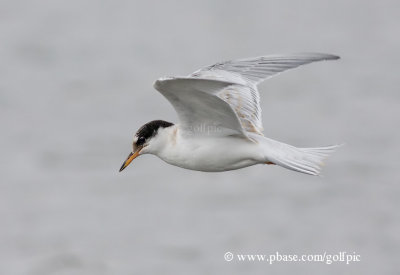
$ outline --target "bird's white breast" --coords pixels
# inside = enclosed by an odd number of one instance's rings
[[[249,140],[243,138],[226,136],[224,137],[204,136],[200,137],[184,137],[177,132],[175,136],[171,136],[170,142],[159,152],[155,154],[168,163],[173,165],[188,169],[211,172],[226,171],[245,167],[259,163],[263,157],[258,153],[257,144]]]

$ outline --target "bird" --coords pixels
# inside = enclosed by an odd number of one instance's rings
[[[153,86],[158,91],[171,103],[179,118],[179,123],[176,124],[162,120],[155,120],[142,125],[134,136],[132,150],[122,165],[119,171],[123,170],[137,157],[146,154],[153,154],[169,164],[187,169],[208,172],[220,172],[238,169],[258,164],[277,165],[298,172],[311,175],[320,175],[323,160],[341,145],[337,145],[309,148],[300,148],[265,137],[263,133],[260,100],[260,95],[257,87],[261,82],[285,71],[313,62],[340,59],[338,55],[319,53],[294,53],[296,54],[271,55],[221,62],[202,68],[187,76],[163,77],[156,80]]]

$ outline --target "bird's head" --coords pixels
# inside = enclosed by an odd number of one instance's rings
[[[165,129],[175,124],[165,121],[161,120],[154,120],[143,125],[136,133],[133,140],[133,149],[119,170],[120,172],[126,168],[134,159],[140,155],[149,153],[153,154],[160,150],[164,146],[166,141],[165,134]]]

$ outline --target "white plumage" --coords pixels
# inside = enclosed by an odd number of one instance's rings
[[[188,169],[207,171],[223,171],[235,169],[261,163],[276,164],[289,169],[308,174],[319,175],[322,160],[338,147],[332,146],[316,148],[299,148],[264,137],[261,116],[260,98],[257,86],[260,82],[286,70],[317,61],[339,59],[334,55],[315,53],[305,53],[300,54],[266,56],[218,63],[201,69],[186,77],[167,77],[158,79],[153,86],[174,106],[180,120],[179,124],[157,130],[155,135],[145,143],[136,155],[147,153],[155,154],[168,163]]]
[[[244,131],[262,134],[263,129],[262,124],[260,100],[257,84],[275,75],[287,70],[306,64],[317,61],[338,59],[338,56],[318,53],[302,53],[304,54],[281,55],[275,55],[223,62],[218,63],[201,69],[184,78],[162,78],[156,81],[154,86],[176,107],[176,102],[172,98],[179,93],[179,101],[184,102],[183,96],[190,98],[202,96],[195,91],[200,91],[217,97],[228,103],[237,116],[240,121]],[[189,114],[186,113],[183,119],[180,115],[180,110],[176,109],[182,123]],[[191,89],[190,96],[187,94]]]

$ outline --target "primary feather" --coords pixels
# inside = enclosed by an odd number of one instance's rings
[[[297,54],[263,56],[252,58],[242,59],[216,63],[216,64],[203,68],[193,73],[191,76],[206,77],[204,76],[218,77],[216,78],[222,77],[225,81],[224,73],[221,73],[221,71],[229,72],[242,78],[250,84],[258,84],[262,81],[284,71],[306,64],[318,61],[339,59],[339,57],[335,55],[319,53],[295,53]]]

